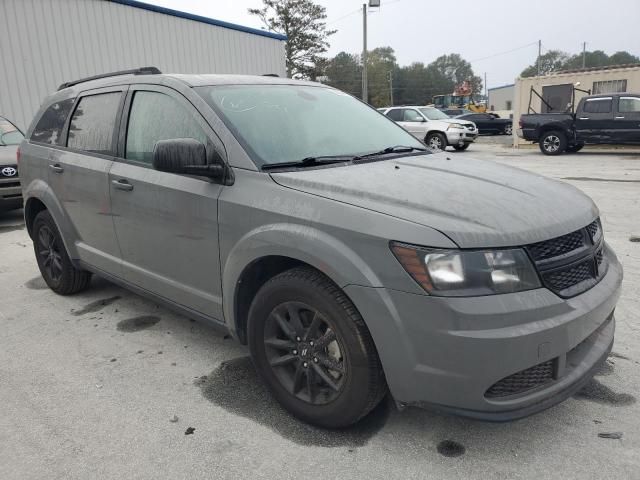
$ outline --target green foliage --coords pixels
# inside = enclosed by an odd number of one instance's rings
[[[309,78],[315,78],[323,67],[321,55],[326,52],[329,46],[328,37],[334,34],[336,30],[326,30],[326,9],[310,0],[263,0],[263,8],[247,9],[250,14],[258,16],[269,31],[285,35],[289,38],[285,43],[287,76],[299,75]]]
[[[564,52],[556,50],[551,50],[540,57],[541,63],[541,74],[546,75],[555,72],[566,70],[581,69],[583,66],[583,53],[571,55]],[[620,51],[615,53],[610,56],[601,50],[585,52],[585,68],[612,66],[628,64],[640,63],[640,58],[625,51]],[[537,62],[533,63],[520,74],[521,77],[532,77],[538,74]]]
[[[391,105],[391,79],[393,87],[393,105],[410,104],[425,105],[431,103],[434,95],[453,93],[455,86],[466,80],[470,81],[476,93],[482,90],[482,80],[474,75],[471,65],[458,54],[444,55],[428,65],[418,62],[402,67],[398,65],[392,47],[381,47],[368,52],[368,83],[369,101],[373,106],[380,107]],[[328,84],[360,98],[362,90],[362,69],[360,56],[341,52],[329,60],[325,73]]]

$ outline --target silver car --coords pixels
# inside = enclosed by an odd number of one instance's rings
[[[444,150],[449,146],[453,147],[457,152],[465,150],[474,142],[478,135],[478,129],[473,122],[462,119],[454,119],[434,107],[404,106],[387,108],[383,113],[396,122],[414,136],[425,143],[433,151]]]
[[[614,336],[614,311],[620,290],[623,269],[605,240],[597,208],[589,198],[569,185],[490,162],[427,152],[422,144],[395,123],[349,95],[319,84],[269,77],[202,75],[166,75],[147,69],[65,84],[44,102],[20,147],[26,223],[44,281],[58,294],[69,295],[88,287],[93,273],[219,328],[249,347],[256,369],[280,403],[301,420],[326,427],[340,427],[356,423],[389,394],[400,408],[412,405],[488,420],[510,420],[537,412],[565,399],[587,382],[611,349]]]

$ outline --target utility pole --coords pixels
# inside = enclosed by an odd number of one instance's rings
[[[583,48],[582,65],[583,70],[586,66],[586,42],[583,42]]]
[[[484,86],[486,102],[488,103],[488,96],[487,79],[487,74],[485,71],[484,76]]]
[[[538,51],[537,64],[537,68],[538,76],[542,75],[541,74],[541,40],[539,40],[538,43]]]
[[[394,106],[393,84],[393,71],[390,71],[389,74],[389,79],[390,99],[390,106]]]
[[[362,76],[362,100],[366,103],[368,103],[368,89],[367,66],[367,5],[365,2],[363,5],[363,48],[362,61],[363,65]]]

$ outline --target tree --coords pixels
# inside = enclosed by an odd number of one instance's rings
[[[390,87],[390,73],[392,75],[396,67],[396,59],[394,51],[391,47],[380,47],[368,52],[367,58],[367,69],[368,87],[369,103],[376,107],[388,106],[391,102]]]
[[[327,84],[360,98],[362,94],[362,68],[360,64],[360,59],[358,55],[351,54],[344,52],[340,52],[334,58],[330,59],[324,73],[327,77]]]
[[[459,54],[454,53],[447,55],[443,55],[439,57],[426,67],[435,71],[432,74],[448,80],[448,91],[440,93],[452,93],[455,87],[465,81],[469,82],[472,88],[472,93],[480,93],[482,90],[482,79],[474,74],[471,64],[462,58]]]
[[[258,16],[269,30],[287,36],[287,41],[285,45],[287,76],[300,75],[307,78],[317,73],[317,65],[322,54],[326,52],[329,46],[328,39],[337,30],[327,30],[325,21],[326,17],[326,9],[310,0],[263,0],[263,8],[247,9],[250,14]]]
[[[540,56],[540,75],[546,75],[561,70],[569,57],[568,54],[559,50],[551,50]],[[538,58],[534,63],[525,69],[520,75],[522,77],[532,77],[538,75]]]
[[[571,56],[564,52],[556,50],[551,50],[540,57],[541,63],[541,74],[546,75],[555,72],[566,70],[579,69],[583,67],[583,53],[579,53]],[[640,58],[625,51],[620,51],[615,53],[610,56],[600,49],[593,51],[586,51],[584,55],[584,66],[588,68],[640,63]],[[520,77],[530,77],[538,75],[537,60],[534,64],[529,66],[521,73]]]

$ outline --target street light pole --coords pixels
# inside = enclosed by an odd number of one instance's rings
[[[362,62],[363,66],[362,75],[362,100],[366,103],[368,103],[368,89],[367,66],[367,5],[365,2],[363,5],[363,47]]]

